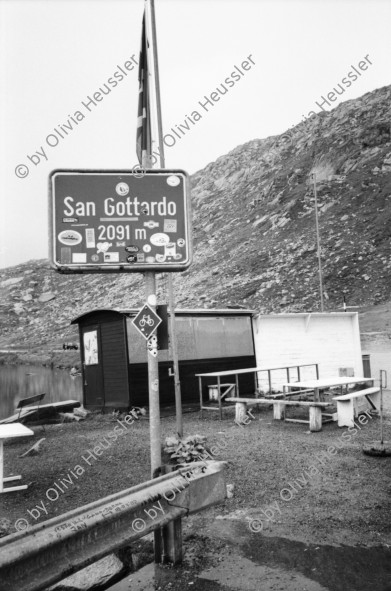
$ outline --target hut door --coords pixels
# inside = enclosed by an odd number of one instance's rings
[[[82,332],[83,361],[84,393],[85,404],[88,406],[95,406],[104,407],[104,390],[101,351],[100,327],[97,325],[83,327]]]

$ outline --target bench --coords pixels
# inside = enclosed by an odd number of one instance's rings
[[[17,406],[16,405],[16,410],[19,410],[18,421],[20,421],[21,417],[21,413],[23,409],[28,410],[24,416],[31,413],[29,411],[33,412],[36,411],[38,420],[39,420],[39,414],[40,406],[41,402],[46,395],[46,393],[40,393],[42,394],[37,394],[20,400]],[[34,407],[30,406],[35,403],[38,403],[38,405]],[[45,430],[44,424],[42,425],[43,432]],[[26,407],[31,407],[27,409]]]
[[[39,412],[42,420],[56,415],[59,411],[70,411],[77,407],[81,406],[80,402],[75,400],[64,400],[66,401],[53,402],[45,404],[40,404],[37,406],[26,406],[21,400],[23,407],[16,413],[4,419],[0,420],[0,424],[8,424],[16,422],[20,419],[20,422],[24,422],[27,417],[30,417],[29,420],[36,414]],[[30,405],[33,401],[31,396],[30,398]],[[42,394],[37,396],[43,397],[45,395]],[[23,400],[29,400],[28,398]]]
[[[21,399],[16,407],[16,410],[20,410],[19,411],[18,421],[20,419],[20,415],[22,411],[22,409],[34,403],[38,402],[37,409],[38,415],[39,413],[39,407],[41,402],[45,396],[47,394],[43,393],[41,394],[33,395],[33,396],[25,398],[26,399]],[[35,409],[31,409],[31,410],[35,410]]]
[[[315,391],[312,389],[302,389],[296,388],[298,389],[293,389],[290,391],[286,390],[283,392],[279,392],[275,394],[269,394],[267,395],[267,399],[273,400],[284,399],[288,397],[299,396],[310,392],[312,393]]]
[[[337,402],[338,424],[339,428],[345,426],[350,427],[354,427],[354,420],[359,414],[368,410],[378,411],[380,403],[380,388],[374,387],[369,388],[334,397],[333,400]]]
[[[21,475],[17,475],[6,477],[4,477],[3,470],[3,466],[4,462],[3,457],[4,453],[3,448],[3,443],[5,439],[27,436],[33,436],[34,432],[30,429],[19,423],[15,423],[8,425],[0,425],[0,494],[7,492],[11,492],[20,490],[27,489],[28,485],[13,486],[8,488],[4,487],[4,483],[21,479]]]
[[[42,393],[23,399],[21,399],[16,407],[15,412],[13,415],[4,419],[0,420],[0,424],[6,424],[18,422],[22,422],[25,418],[36,413],[39,415],[40,404],[46,394]],[[38,401],[38,405],[34,407],[26,408],[26,407]]]
[[[236,402],[236,411],[235,420],[241,422],[246,415],[247,407],[248,404],[273,404],[273,418],[276,420],[285,420],[285,406],[294,406],[309,407],[309,421],[307,421],[296,419],[286,419],[287,421],[294,422],[300,422],[309,423],[310,431],[314,432],[322,430],[322,408],[335,404],[331,402],[303,401],[283,400],[277,400],[261,398],[238,398],[227,398],[226,400],[230,402]]]

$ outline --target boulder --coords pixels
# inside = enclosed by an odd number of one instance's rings
[[[14,306],[13,310],[15,314],[19,315],[23,313],[24,312],[24,308],[22,304],[20,303],[15,303]]]
[[[46,292],[46,293],[41,294],[38,299],[39,302],[44,303],[52,300],[56,298],[56,296],[54,293],[50,292]]]
[[[12,278],[2,281],[0,285],[2,286],[0,287],[9,287],[17,284],[23,281],[23,277],[20,277],[16,278]]]
[[[91,411],[87,410],[82,407],[78,407],[80,408],[76,408],[73,410],[73,414],[78,417],[86,418],[89,413],[90,415]]]
[[[13,525],[9,519],[3,517],[1,518],[0,519],[0,538],[10,534],[15,532],[14,531]]]

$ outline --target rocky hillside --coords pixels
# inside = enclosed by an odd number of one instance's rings
[[[313,184],[310,175],[316,175],[326,311],[340,309],[345,293],[348,305],[369,306],[388,302],[391,285],[391,167],[390,107],[391,90],[389,86],[344,103],[328,113],[323,112],[300,124],[284,135],[254,140],[238,147],[191,177],[194,233],[194,264],[184,273],[175,275],[176,298],[180,307],[225,307],[229,305],[242,305],[263,312],[319,311],[318,263],[316,245]],[[40,260],[0,270],[0,348],[11,347],[50,349],[75,338],[76,330],[68,325],[73,317],[94,308],[136,308],[144,301],[142,275],[109,275],[63,276],[51,270],[47,261]],[[158,275],[159,301],[165,302],[166,278]]]

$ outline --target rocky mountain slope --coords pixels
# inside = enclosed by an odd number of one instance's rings
[[[194,238],[194,262],[187,272],[175,275],[176,298],[179,307],[222,307],[240,305],[264,312],[316,311],[320,309],[312,172],[316,174],[325,302],[325,310],[340,310],[345,293],[348,305],[369,306],[388,302],[391,285],[391,106],[391,85],[343,103],[329,113],[320,112],[283,135],[250,141],[210,164],[191,177]],[[143,275],[89,275],[63,276],[51,270],[46,260],[32,261],[0,271],[0,348],[11,346],[49,350],[76,337],[76,329],[68,325],[77,315],[95,308],[135,308],[144,302]],[[160,303],[166,302],[166,277],[158,274],[158,295]]]

